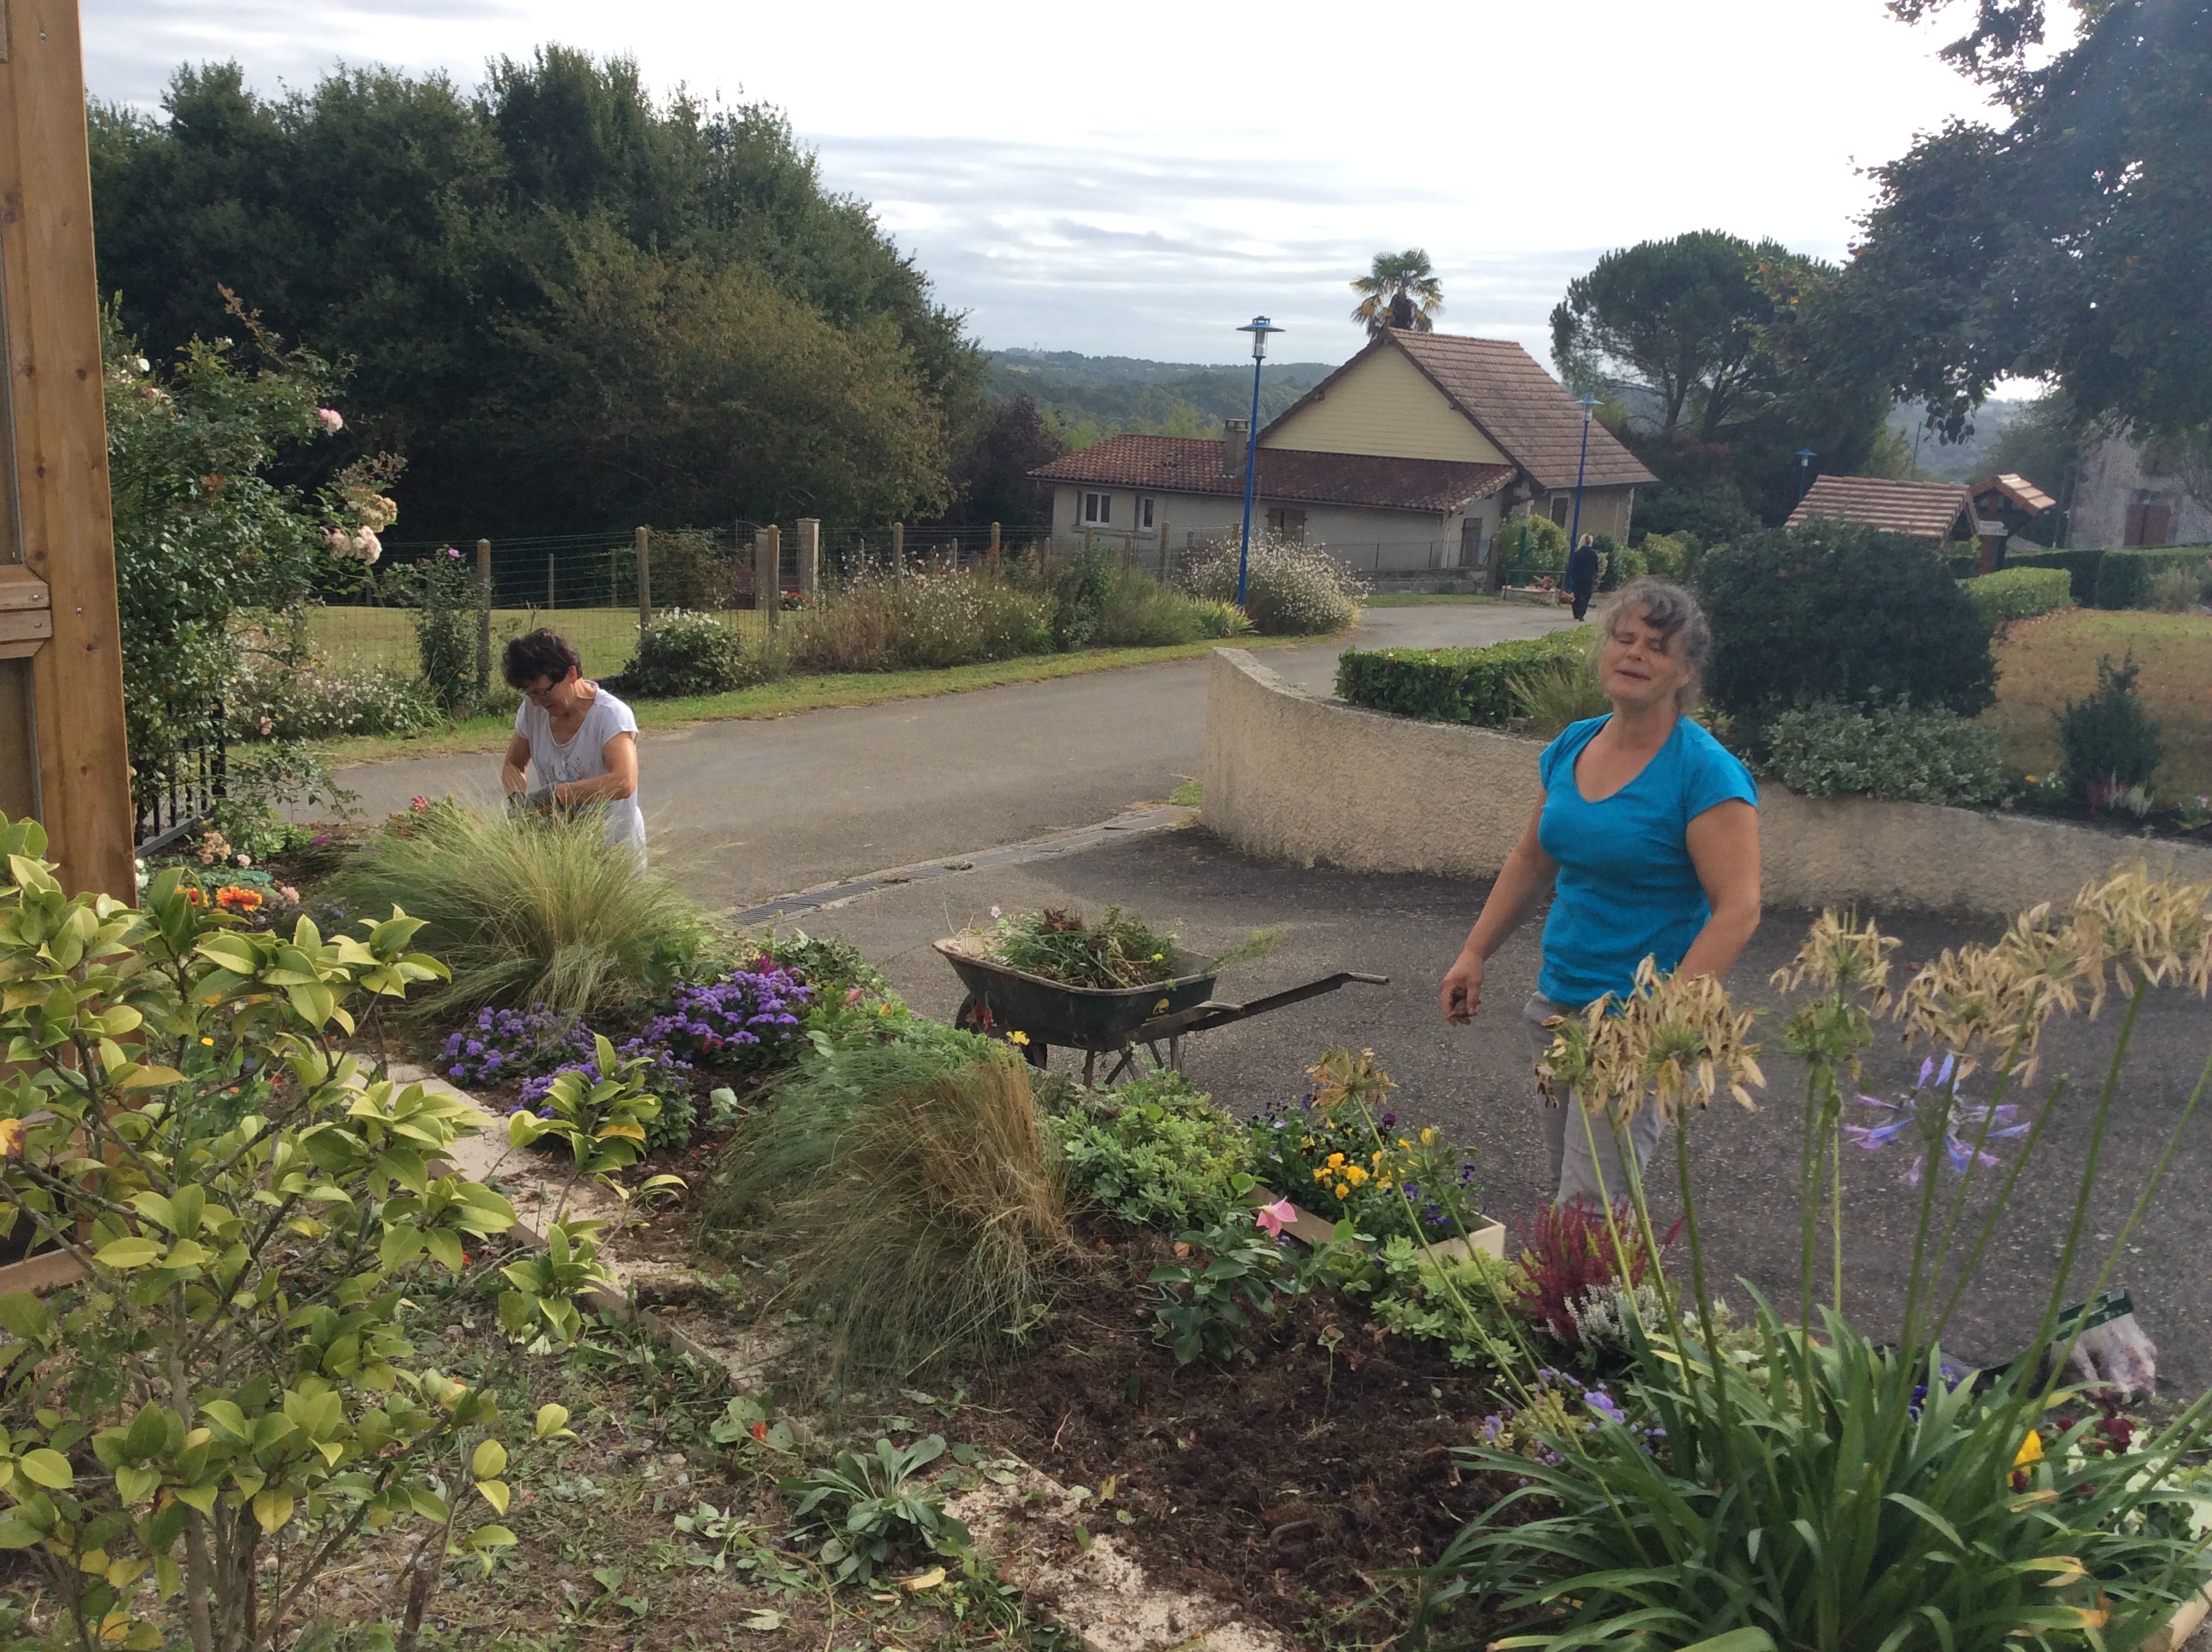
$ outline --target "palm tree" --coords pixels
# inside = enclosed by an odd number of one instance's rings
[[[1386,328],[1425,331],[1432,330],[1434,314],[1442,307],[1442,286],[1426,252],[1413,247],[1399,253],[1376,253],[1370,274],[1349,283],[1362,298],[1352,318],[1364,324],[1370,338],[1380,337]]]

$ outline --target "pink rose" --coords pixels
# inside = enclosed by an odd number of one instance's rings
[[[343,420],[340,413],[332,409],[326,407],[317,409],[317,416],[327,433],[337,434],[343,428]]]

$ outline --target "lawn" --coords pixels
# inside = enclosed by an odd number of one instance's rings
[[[2157,792],[2168,798],[2212,793],[2212,616],[2073,609],[2013,625],[1996,647],[1999,670],[1998,703],[1983,720],[1998,728],[2006,762],[2025,773],[2046,774],[2059,760],[2057,712],[2095,689],[2098,659],[2107,655],[2117,664],[2131,655],[2142,670],[2137,685],[2151,714],[2163,723],[2166,758],[2154,782]]]
[[[399,667],[412,673],[418,662],[411,610],[403,608],[331,606],[311,610],[310,626],[317,643],[334,663]],[[493,610],[492,635],[495,651],[507,639],[539,626],[550,626],[574,641],[583,656],[586,675],[609,675],[620,669],[635,653],[638,617],[635,608],[532,609]],[[757,635],[763,616],[752,610],[730,610],[716,616],[749,636]]]

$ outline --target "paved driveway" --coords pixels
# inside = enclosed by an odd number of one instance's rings
[[[1104,820],[1139,800],[1164,798],[1202,765],[1206,661],[1204,658],[863,708],[817,711],[775,720],[729,720],[647,734],[641,746],[641,788],[653,858],[712,906],[734,906],[879,868],[930,859]],[[1501,603],[1370,610],[1351,647],[1468,645],[1538,635],[1569,622],[1555,610]],[[480,755],[352,767],[339,774],[372,817],[403,807],[411,795],[497,796],[498,758]],[[1344,641],[1267,651],[1267,664],[1316,693],[1328,693]]]

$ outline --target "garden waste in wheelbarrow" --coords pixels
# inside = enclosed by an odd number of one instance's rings
[[[1135,987],[1097,988],[1076,987],[1015,970],[983,955],[990,942],[983,936],[963,935],[939,940],[934,945],[959,975],[968,993],[954,1020],[964,1030],[1015,1039],[1032,1065],[1042,1067],[1054,1045],[1085,1051],[1085,1083],[1092,1082],[1098,1054],[1118,1054],[1121,1059],[1107,1077],[1109,1084],[1134,1070],[1139,1048],[1148,1049],[1156,1067],[1179,1067],[1182,1037],[1328,993],[1349,982],[1387,984],[1389,977],[1346,970],[1245,1004],[1222,1002],[1211,997],[1218,974],[1213,964],[1178,949],[1168,962],[1172,975],[1164,981]]]

